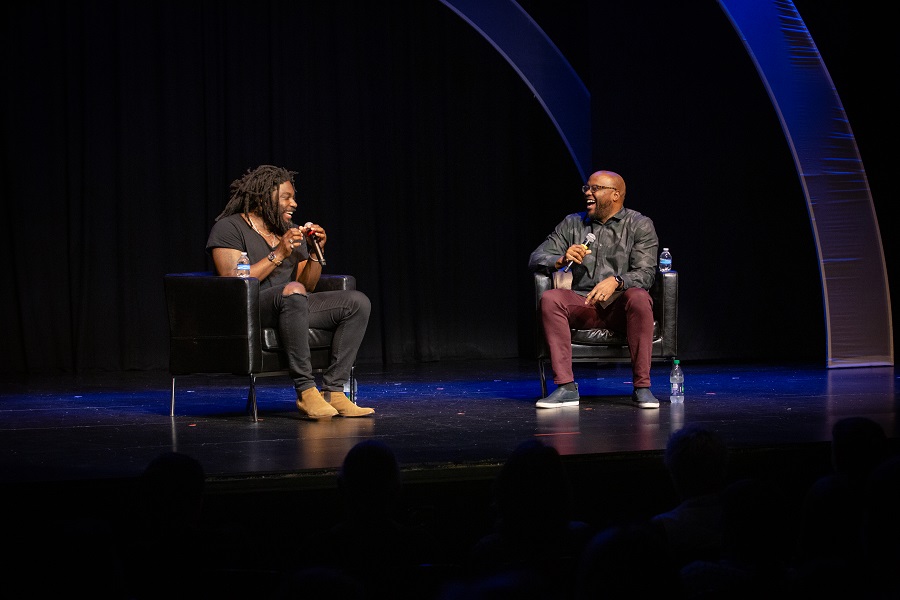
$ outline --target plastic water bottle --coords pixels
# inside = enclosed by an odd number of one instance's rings
[[[660,254],[659,259],[659,267],[660,271],[670,271],[672,267],[672,257],[670,252],[668,248],[663,248]]]
[[[680,361],[675,359],[669,376],[670,386],[670,401],[673,403],[684,403],[684,375],[680,365]]]
[[[247,252],[242,252],[240,257],[237,262],[236,269],[236,276],[243,278],[248,278],[250,275],[250,260],[248,256]]]

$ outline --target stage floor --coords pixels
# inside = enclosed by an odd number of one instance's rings
[[[557,409],[535,409],[540,390],[535,360],[507,360],[448,362],[392,367],[357,367],[359,404],[377,409],[373,417],[312,422],[300,419],[294,404],[294,393],[286,376],[258,379],[259,421],[254,423],[245,411],[247,378],[228,376],[178,377],[175,416],[169,417],[171,380],[167,373],[143,372],[47,377],[5,382],[0,399],[0,483],[66,481],[136,477],[157,454],[173,449],[200,459],[210,480],[292,476],[336,471],[348,450],[361,439],[377,438],[392,446],[406,472],[499,465],[518,443],[536,435],[568,457],[651,453],[659,456],[670,434],[688,422],[701,422],[722,434],[734,450],[829,442],[833,423],[844,416],[866,416],[881,424],[889,438],[898,438],[898,386],[893,367],[832,369],[807,365],[720,365],[686,364],[686,399],[683,405],[671,404],[667,400],[668,366],[653,365],[653,392],[662,400],[659,410],[635,408],[630,401],[630,370],[627,365],[575,365],[582,398],[580,406]]]
[[[630,370],[624,365],[576,365],[582,400],[579,407],[535,409],[540,390],[535,361],[514,359],[377,368],[357,367],[359,404],[376,408],[375,417],[312,422],[299,419],[291,386],[285,377],[261,379],[258,388],[260,421],[255,422],[244,412],[248,382],[232,376],[178,378],[176,416],[169,416],[171,378],[165,373],[127,373],[5,381],[0,400],[0,486],[11,521],[9,547],[17,549],[11,572],[23,573],[22,580],[52,585],[44,570],[57,568],[47,557],[56,555],[74,572],[111,569],[82,554],[91,533],[114,531],[115,547],[140,547],[142,538],[132,534],[144,504],[140,475],[151,460],[167,450],[189,454],[200,461],[207,474],[198,539],[214,568],[203,578],[211,598],[271,597],[284,575],[301,565],[317,540],[343,513],[336,472],[348,450],[361,440],[377,438],[394,449],[402,466],[403,490],[396,510],[403,522],[414,523],[432,535],[444,558],[419,587],[408,586],[416,598],[438,598],[437,590],[455,578],[471,546],[493,526],[493,482],[508,454],[522,441],[537,437],[560,450],[573,489],[571,516],[599,529],[615,523],[646,519],[678,503],[661,456],[670,433],[688,423],[701,423],[720,433],[731,447],[730,478],[762,477],[780,486],[786,494],[785,513],[796,515],[809,484],[830,470],[831,426],[847,416],[866,416],[882,426],[896,451],[898,443],[898,395],[894,368],[826,369],[818,366],[686,364],[686,401],[676,406],[666,400],[668,367],[653,367],[654,391],[663,402],[657,411],[631,406]]]

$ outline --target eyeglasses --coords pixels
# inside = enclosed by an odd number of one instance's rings
[[[581,189],[583,193],[587,193],[589,191],[596,193],[603,189],[608,189],[618,191],[617,188],[609,186],[593,185],[582,185]]]

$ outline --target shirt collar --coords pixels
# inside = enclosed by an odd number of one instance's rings
[[[624,206],[618,212],[610,217],[608,221],[620,221],[624,218],[626,210]],[[595,223],[599,225],[603,225],[599,220],[589,217],[585,211],[583,219],[584,226],[588,226],[592,223]]]

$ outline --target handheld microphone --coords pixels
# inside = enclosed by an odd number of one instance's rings
[[[592,232],[587,233],[585,238],[581,245],[586,249],[595,241],[596,237]],[[563,271],[567,273],[570,269],[574,263],[574,259],[568,262]]]
[[[316,235],[311,233],[306,234],[312,239],[315,253],[318,260],[323,267],[326,265],[325,259],[321,248]],[[304,226],[305,228],[309,228],[314,224],[311,222],[307,222]]]

